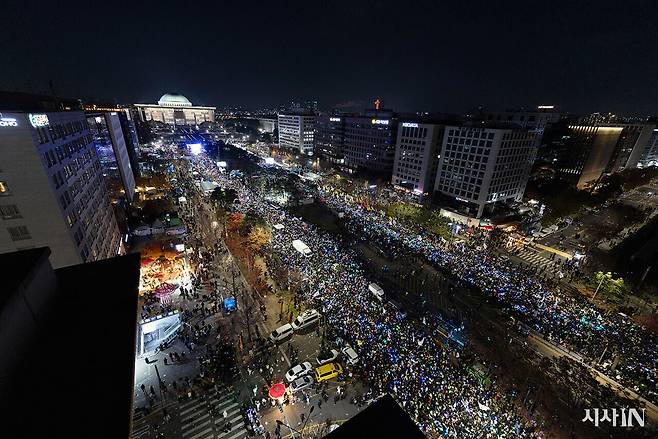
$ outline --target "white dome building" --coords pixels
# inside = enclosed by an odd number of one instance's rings
[[[167,93],[162,96],[158,102],[158,105],[162,106],[181,107],[192,107],[192,103],[183,95],[171,93]]]
[[[215,107],[194,106],[184,95],[173,93],[166,93],[159,99],[157,104],[135,104],[142,121],[156,121],[165,123],[171,125],[198,125],[204,122],[215,122]]]

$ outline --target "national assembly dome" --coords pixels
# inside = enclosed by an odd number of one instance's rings
[[[158,105],[162,106],[177,107],[191,107],[192,103],[184,96],[180,94],[170,93],[166,93],[158,100]]]

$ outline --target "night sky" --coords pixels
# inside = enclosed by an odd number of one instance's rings
[[[165,92],[183,93],[195,104],[257,108],[308,99],[317,99],[324,110],[335,106],[352,109],[368,106],[374,97],[382,97],[386,107],[401,111],[412,110],[462,112],[482,105],[493,110],[550,103],[575,114],[596,111],[635,115],[658,114],[658,1],[469,1],[399,2],[331,1],[207,2],[192,1],[164,2],[96,2],[3,0],[0,12],[0,90],[45,91],[50,78],[61,96],[104,99],[122,103],[155,102]]]

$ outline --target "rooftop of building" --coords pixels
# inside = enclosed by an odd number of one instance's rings
[[[0,111],[15,112],[51,112],[77,110],[82,110],[82,104],[79,99],[65,98],[49,95],[22,92],[6,91],[0,91]]]
[[[102,428],[104,437],[129,437],[132,408],[139,272],[139,255],[135,254],[53,270],[48,262],[49,248],[38,248],[0,255],[0,264],[3,268],[3,287],[0,294],[0,347],[3,353],[0,359],[0,408],[4,420],[3,431],[13,431],[20,437],[90,437]]]
[[[304,108],[296,108],[292,109],[290,109],[283,111],[281,111],[277,114],[280,116],[316,116],[316,113],[312,110]]]
[[[372,403],[366,408],[347,421],[334,431],[325,436],[325,439],[344,439],[360,437],[366,438],[375,437],[417,439],[426,438],[421,431],[413,421],[388,393]]]
[[[487,129],[510,130],[527,130],[518,124],[513,122],[484,121],[466,121],[456,126],[459,127],[474,129]]]

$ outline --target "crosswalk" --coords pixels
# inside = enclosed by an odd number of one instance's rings
[[[518,257],[526,262],[540,266],[549,262],[551,262],[547,258],[543,257],[538,251],[531,248],[524,248],[517,253]]]
[[[131,438],[136,439],[141,438],[149,433],[151,429],[151,427],[146,418],[142,412],[137,412],[133,415],[132,426],[132,433]]]
[[[240,404],[236,402],[232,388],[223,388],[216,391],[207,392],[191,400],[180,403],[174,403],[166,408],[172,416],[172,421],[162,425],[159,432],[164,433],[166,437],[175,437],[185,439],[242,439],[248,437],[248,431],[245,424]],[[148,417],[138,411],[133,417],[132,434],[131,439],[148,439],[158,437]],[[228,431],[223,431],[228,421],[232,428]],[[226,411],[226,418],[223,417]]]
[[[530,247],[526,247],[518,252],[516,256],[523,260],[526,264],[530,264],[538,267],[543,268],[548,271],[555,272],[559,271],[559,263],[561,259],[552,260],[544,255],[539,251],[535,249]]]
[[[241,439],[249,435],[245,425],[240,406],[235,400],[232,391],[228,390],[211,393],[181,404],[179,413],[181,428],[181,438],[186,439]],[[223,429],[228,420],[232,427],[230,431],[224,433]],[[225,420],[223,415],[225,411],[227,415]]]

